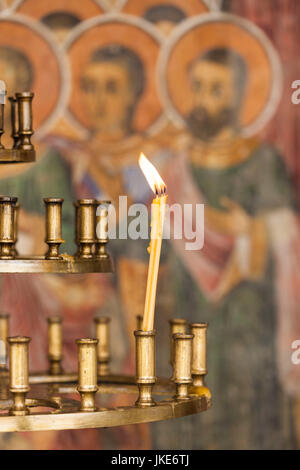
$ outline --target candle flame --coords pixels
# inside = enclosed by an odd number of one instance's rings
[[[161,195],[166,193],[166,186],[163,180],[160,175],[156,169],[143,153],[141,153],[139,159],[139,165],[147,181],[153,192],[157,195]]]

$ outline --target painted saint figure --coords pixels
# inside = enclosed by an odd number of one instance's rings
[[[282,377],[287,376],[290,369],[288,344],[285,339],[291,325],[296,326],[295,310],[281,312],[284,304],[287,308],[286,295],[279,287],[281,283],[292,285],[299,272],[299,265],[294,269],[291,257],[297,234],[296,207],[290,176],[278,151],[255,137],[243,137],[241,133],[243,126],[242,117],[246,93],[249,89],[250,71],[242,54],[227,46],[218,45],[193,56],[187,64],[187,82],[190,89],[190,109],[182,115],[187,127],[187,133],[181,136],[176,153],[166,171],[166,177],[170,202],[205,203],[205,241],[203,251],[189,252],[184,249],[185,240],[172,240],[172,246],[178,258],[171,257],[178,312],[191,312],[189,321],[209,321],[208,360],[208,372],[207,383],[213,394],[214,400],[212,409],[196,423],[202,448],[247,449],[294,448],[294,437],[292,400],[284,391]],[[282,334],[282,319],[285,312],[286,328]],[[284,261],[279,249],[285,252]],[[279,235],[283,225],[286,231]]]

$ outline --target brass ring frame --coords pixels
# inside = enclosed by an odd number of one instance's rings
[[[0,163],[6,164],[9,163],[26,163],[35,162],[36,160],[36,153],[34,150],[30,150],[24,151],[26,150],[10,149],[0,149]]]
[[[112,262],[110,257],[101,259],[92,258],[90,259],[80,259],[70,255],[62,254],[60,259],[47,259],[43,256],[23,257],[19,257],[7,260],[3,259],[0,260],[0,273],[41,273],[72,274],[95,273],[107,273],[112,272],[113,268]]]
[[[8,390],[8,373],[3,376],[1,388],[1,397],[5,391],[9,398],[0,401],[0,432],[40,431],[53,430],[101,428],[143,423],[155,422],[182,417],[206,411],[211,405],[210,394],[203,391],[201,395],[191,395],[189,399],[182,401],[172,398],[175,391],[174,384],[169,380],[160,378],[154,388],[154,394],[156,398],[162,397],[155,406],[143,408],[134,405],[114,408],[104,408],[98,405],[95,412],[83,412],[79,411],[80,401],[65,397],[65,394],[72,394],[76,392],[76,386],[77,374],[63,374],[59,376],[51,376],[46,373],[36,374],[30,376],[31,389],[30,396],[37,398],[27,398],[25,404],[32,410],[32,414],[24,416],[9,416],[8,410],[12,403]],[[101,377],[97,394],[98,404],[100,395],[118,393],[137,394],[136,378],[132,376],[111,375],[106,377]],[[37,407],[50,408],[50,411],[33,411]],[[48,395],[47,399],[39,398],[39,394],[44,397]]]

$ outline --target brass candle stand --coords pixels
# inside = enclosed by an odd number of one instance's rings
[[[206,353],[206,337],[200,334],[195,342],[195,334],[175,333],[172,339],[174,350],[174,380],[156,377],[155,350],[156,331],[147,332],[140,330],[133,331],[136,341],[136,376],[114,374],[108,369],[107,364],[110,357],[110,318],[97,316],[94,320],[95,338],[74,339],[78,349],[78,370],[73,372],[65,372],[62,367],[63,355],[63,331],[61,318],[56,316],[48,318],[48,349],[49,369],[45,372],[29,374],[28,366],[30,351],[30,338],[19,336],[7,338],[9,362],[9,368],[0,368],[0,432],[74,429],[110,427],[124,425],[159,421],[181,417],[207,410],[211,404],[211,396],[203,389],[197,389],[193,366],[198,363],[194,358],[204,358]],[[126,407],[108,408],[102,406],[102,397],[117,394],[131,396],[132,404]],[[0,317],[1,323],[1,339],[9,330],[9,316],[3,313]],[[104,370],[99,366],[105,358],[106,366]],[[104,345],[103,349],[99,348],[102,339]]]
[[[137,316],[137,329],[134,333],[136,345],[136,375],[114,374],[111,370],[110,318],[102,316],[94,317],[92,337],[75,339],[78,352],[78,366],[76,371],[65,371],[63,364],[63,321],[57,316],[48,318],[48,370],[37,373],[29,373],[30,338],[22,336],[10,336],[8,315],[3,312],[0,316],[0,432],[100,428],[159,421],[186,416],[207,410],[211,403],[211,396],[203,381],[206,371],[206,324],[192,324],[188,334],[186,319],[170,320],[170,361],[173,371],[171,379],[156,377],[155,331],[142,331],[142,316]],[[15,197],[0,196],[0,273],[112,273],[113,265],[107,249],[108,241],[108,216],[110,201],[99,201],[95,199],[80,199],[74,203],[75,217],[74,238],[77,247],[75,254],[63,253],[63,199],[46,197],[44,201],[45,209],[45,255],[24,257],[18,248],[18,216],[23,204]],[[31,141],[32,131],[32,93],[24,92],[10,97],[12,130],[11,135],[13,141],[12,148],[7,151],[0,142],[0,163],[35,161],[35,152]],[[103,407],[102,396],[106,396],[105,403],[109,403],[109,395],[125,394],[132,403],[128,406],[112,408]],[[3,133],[4,112],[3,91],[0,86],[0,140]]]
[[[1,196],[0,201],[0,273],[101,273],[112,272],[112,261],[106,250],[108,238],[99,240],[96,235],[97,221],[96,214],[97,208],[103,202],[95,200],[79,200],[75,205],[75,238],[77,245],[77,250],[75,254],[61,253],[61,246],[64,242],[62,235],[63,198],[45,198],[45,243],[48,247],[44,256],[38,256],[34,255],[25,257],[16,251],[16,245],[18,238],[18,214],[22,207],[16,197],[9,197]],[[99,256],[99,244],[101,248],[101,256]]]
[[[36,155],[34,147],[31,141],[31,138],[34,132],[33,129],[32,103],[34,96],[34,94],[30,92],[24,92],[20,93],[16,93],[15,96],[9,97],[11,116],[11,131],[12,143],[11,148],[5,148],[0,140],[0,163],[10,163],[33,162],[36,160]],[[0,108],[0,139],[5,132],[4,125],[5,99],[6,91],[1,91],[2,98]]]

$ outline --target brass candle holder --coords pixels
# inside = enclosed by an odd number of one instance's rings
[[[185,416],[207,410],[211,403],[211,397],[206,387],[198,387],[198,393],[190,392],[191,380],[191,362],[194,336],[185,334],[177,334],[173,337],[175,342],[174,383],[170,379],[156,378],[155,369],[155,331],[134,331],[136,342],[136,376],[113,374],[101,375],[101,386],[97,382],[97,355],[99,359],[98,339],[80,339],[76,341],[78,348],[78,373],[53,370],[28,375],[28,347],[30,339],[22,336],[8,338],[10,362],[9,367],[9,375],[4,369],[0,375],[0,432],[94,428],[117,426],[158,421]],[[49,337],[48,358],[54,362],[55,368],[62,356],[61,317],[50,317],[48,321],[48,333]],[[124,393],[134,398],[138,389],[138,399],[129,406],[112,408],[96,407],[96,396],[102,393],[107,394]],[[0,316],[0,333],[3,338],[8,334],[7,315],[4,315],[2,333]],[[80,401],[70,398],[77,390],[80,395]],[[104,321],[97,321],[96,325],[109,325],[109,318]],[[106,328],[104,338],[104,344],[109,342]],[[154,384],[156,401],[152,398]],[[101,341],[104,332],[98,332]],[[25,398],[30,388],[30,398]],[[11,400],[9,392],[13,395]]]
[[[62,374],[62,365],[61,365],[63,353],[62,352],[62,318],[58,316],[48,317],[48,357],[50,364],[49,374],[53,375],[57,375]]]
[[[7,338],[9,335],[9,315],[5,313],[0,313],[0,371],[7,370]]]
[[[62,237],[62,205],[64,200],[61,198],[45,198],[44,200],[46,211],[46,236],[45,241],[48,245],[48,250],[46,254],[46,259],[61,259],[59,252],[59,248],[61,243],[65,243]]]
[[[191,369],[192,351],[192,345],[193,335],[189,334],[178,333],[173,336],[174,340],[174,375],[173,380],[176,385],[176,393],[175,398],[178,400],[189,400],[189,393],[188,388],[192,381]]]
[[[78,347],[78,385],[77,389],[80,394],[81,398],[80,411],[91,412],[96,410],[95,401],[95,395],[98,389],[97,382],[97,349],[98,339],[82,339],[76,340]]]
[[[94,199],[82,199],[77,201],[78,204],[76,226],[78,230],[78,240],[80,247],[79,254],[79,258],[85,259],[89,259],[93,258],[93,248],[95,244],[96,240],[96,215],[95,213],[98,202]]]
[[[95,252],[95,256],[101,259],[109,257],[106,251],[106,246],[108,242],[108,208],[111,203],[110,201],[98,201],[98,205],[96,209],[96,235]]]
[[[17,93],[16,96],[10,97],[9,96],[11,121],[11,126],[12,148],[5,148],[1,141],[1,138],[5,131],[4,126],[5,100],[6,94],[5,83],[0,80],[0,163],[30,162],[35,161],[35,152],[33,144],[31,142],[31,136],[33,135],[32,120],[32,104],[33,94],[29,92]]]
[[[205,386],[204,379],[207,373],[206,356],[207,336],[207,332],[208,324],[203,322],[201,323],[194,323],[190,324],[190,332],[193,336],[193,342],[192,365],[192,369],[193,387],[201,387]]]
[[[11,136],[13,140],[13,149],[17,149],[19,144],[19,120],[18,107],[18,103],[16,97],[9,97],[9,99],[11,106]]]
[[[4,149],[4,147],[2,143],[1,142],[2,135],[4,134],[4,108],[7,91],[6,93],[6,87],[3,81],[1,81],[0,84],[0,149]]]
[[[48,357],[50,364],[48,371],[29,374],[28,357],[30,338],[22,336],[9,337],[7,341],[9,354],[9,370],[6,369],[6,339],[9,333],[8,316],[0,313],[0,412],[0,432],[76,429],[118,426],[159,421],[181,417],[207,410],[211,402],[205,387],[194,387],[198,393],[188,392],[191,385],[191,360],[193,357],[193,383],[200,385],[204,372],[203,333],[195,329],[194,335],[186,335],[186,320],[175,320],[170,322],[171,332],[171,344],[170,361],[174,368],[174,381],[164,378],[156,378],[155,361],[155,331],[141,331],[143,317],[137,317],[138,327],[134,333],[136,344],[136,376],[111,373],[109,367],[111,355],[109,333],[110,321],[109,317],[97,317],[94,321],[96,339],[80,339],[76,341],[78,349],[78,371],[65,371],[62,367],[63,349],[62,322],[60,317],[49,317],[48,322]],[[110,202],[91,199],[81,199],[75,203],[75,242],[77,246],[76,256],[59,252],[62,240],[62,198],[45,198],[46,241],[48,248],[47,255],[24,257],[16,252],[16,244],[18,237],[18,205],[16,197],[0,197],[0,273],[73,273],[112,272],[112,264],[106,248],[109,241],[107,222]],[[32,122],[32,93],[24,92],[10,98],[13,149],[0,148],[0,163],[34,161],[35,154],[31,139],[33,133]],[[132,405],[112,408],[96,407],[96,396],[104,393],[113,395],[123,393],[132,397]],[[3,133],[3,105],[0,109],[0,138]],[[77,390],[81,400],[73,398]],[[155,385],[155,402],[152,396]],[[136,392],[139,398],[135,401]]]
[[[13,246],[15,242],[15,210],[17,199],[16,197],[8,197],[2,196],[0,199],[0,259],[14,259],[14,251]]]
[[[18,149],[25,151],[33,151],[34,148],[31,142],[31,138],[33,134],[33,130],[32,126],[33,122],[32,111],[32,102],[34,94],[30,92],[23,92],[21,93],[16,93],[16,97],[18,108],[18,136],[19,140],[18,145]]]
[[[8,337],[7,339],[9,346],[9,364],[10,362],[9,371],[9,389],[13,396],[13,405],[10,409],[10,414],[17,416],[23,416],[29,413],[29,410],[25,402],[26,393],[30,390],[29,383],[29,359],[28,350],[30,338],[22,336]]]
[[[146,331],[138,330],[134,332],[136,340],[136,382],[138,386],[139,392],[138,400],[136,402],[137,407],[144,407],[155,406],[155,401],[153,400],[152,393],[153,387],[156,381],[156,376],[155,372],[156,368],[155,361],[155,341],[156,331]]]
[[[174,335],[178,333],[186,333],[187,325],[187,320],[179,318],[174,318],[176,319],[171,319],[169,320],[170,330],[170,364],[172,368],[173,374],[174,372]]]
[[[109,374],[110,350],[110,333],[109,329],[110,323],[110,318],[106,316],[98,316],[94,318],[95,332],[96,332],[95,336],[98,340],[97,351],[98,375],[101,376],[105,376]]]

